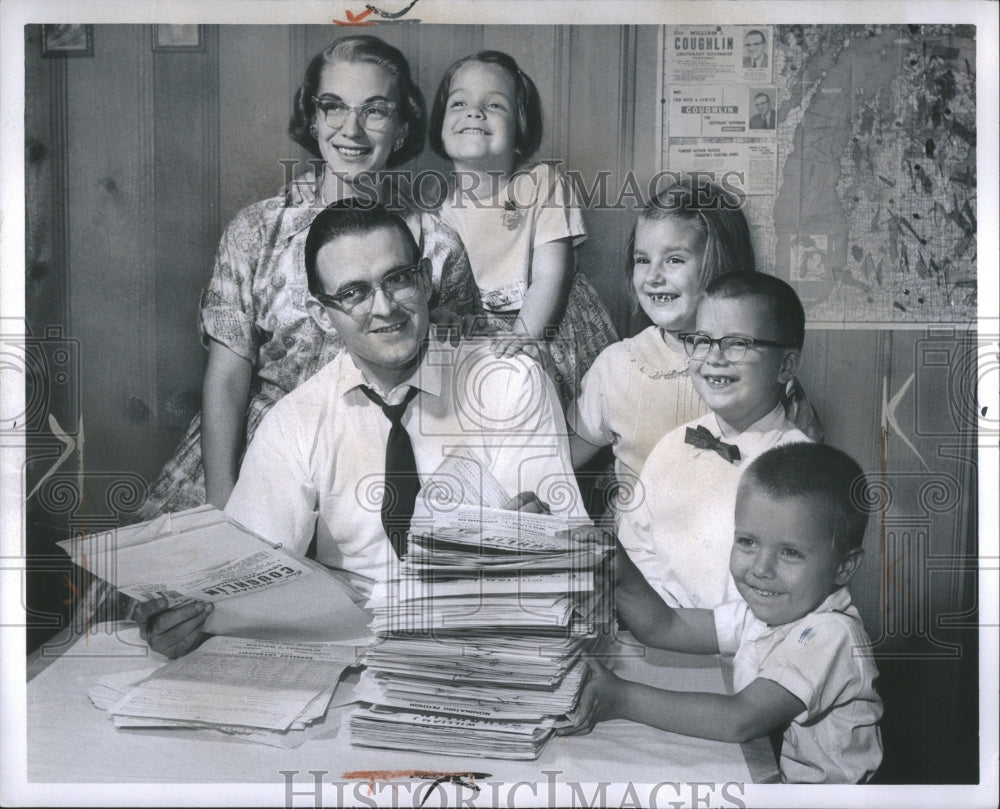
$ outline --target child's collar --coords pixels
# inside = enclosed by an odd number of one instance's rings
[[[852,600],[850,592],[846,585],[841,585],[835,589],[816,607],[804,616],[783,624],[765,624],[769,631],[779,630],[783,627],[789,627],[812,615],[833,612],[844,612],[852,606]]]
[[[785,412],[780,400],[771,411],[742,431],[737,430],[718,415],[713,413],[716,422],[723,439],[730,441],[747,433],[761,433],[773,431],[781,428],[785,419]]]

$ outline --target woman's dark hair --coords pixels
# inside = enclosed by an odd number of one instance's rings
[[[513,58],[504,52],[492,50],[485,50],[470,55],[456,61],[447,68],[439,84],[432,106],[429,137],[431,147],[435,153],[448,160],[441,135],[442,127],[452,80],[459,68],[468,63],[473,62],[496,65],[507,72],[515,84],[516,124],[515,151],[519,160],[525,160],[537,151],[541,143],[543,131],[543,117],[540,96],[534,83],[528,75],[522,72]]]
[[[291,138],[317,157],[321,156],[317,141],[311,131],[315,116],[315,106],[312,99],[317,95],[321,72],[326,65],[341,62],[374,64],[386,70],[393,79],[400,99],[397,111],[407,128],[406,136],[400,148],[392,152],[387,162],[388,167],[399,165],[418,155],[424,147],[426,124],[426,105],[421,91],[413,81],[408,61],[399,50],[378,38],[370,35],[347,36],[329,45],[312,59],[293,100],[293,111],[288,130]]]
[[[674,218],[688,223],[702,234],[706,242],[699,282],[700,288],[704,290],[715,277],[730,272],[752,272],[756,270],[755,255],[748,223],[742,209],[743,197],[717,184],[684,175],[655,195],[639,215],[639,221],[661,221]],[[634,258],[636,228],[633,227],[626,247],[625,264],[629,299],[637,306],[631,280],[634,273]]]

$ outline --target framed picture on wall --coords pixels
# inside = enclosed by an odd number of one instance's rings
[[[188,51],[195,52],[203,50],[202,26],[195,24],[158,24],[152,26],[152,46],[154,51]]]
[[[43,58],[86,57],[93,56],[93,24],[43,24],[42,29],[41,44],[41,54]]]

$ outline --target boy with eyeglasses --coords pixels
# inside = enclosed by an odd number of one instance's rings
[[[797,372],[804,338],[804,310],[795,292],[786,282],[765,273],[730,273],[717,277],[706,289],[697,311],[695,331],[679,335],[690,358],[689,371],[695,388],[712,412],[668,432],[653,449],[641,472],[632,507],[624,510],[619,532],[622,544],[639,570],[669,606],[712,608],[739,595],[728,568],[737,486],[743,470],[761,453],[781,444],[811,440],[787,419],[781,400],[782,391]]]

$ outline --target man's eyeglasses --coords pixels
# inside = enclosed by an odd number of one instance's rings
[[[385,296],[398,303],[412,298],[419,289],[423,263],[419,262],[412,266],[391,270],[377,284],[359,283],[349,285],[333,294],[313,293],[314,297],[325,305],[332,306],[350,315],[367,314],[373,305],[375,290],[380,288]]]
[[[791,347],[784,344],[768,340],[737,336],[724,336],[720,338],[712,338],[707,335],[699,333],[679,333],[678,337],[682,342],[688,356],[696,360],[703,360],[709,355],[714,345],[718,345],[721,354],[728,362],[737,363],[744,359],[749,349],[754,346],[785,348]]]
[[[356,106],[345,105],[340,99],[328,96],[317,97],[313,96],[312,100],[317,109],[323,113],[327,126],[333,129],[339,129],[344,125],[352,111],[356,114],[361,127],[368,131],[379,132],[385,130],[389,125],[394,112],[397,106],[395,102],[385,101],[376,101]]]

